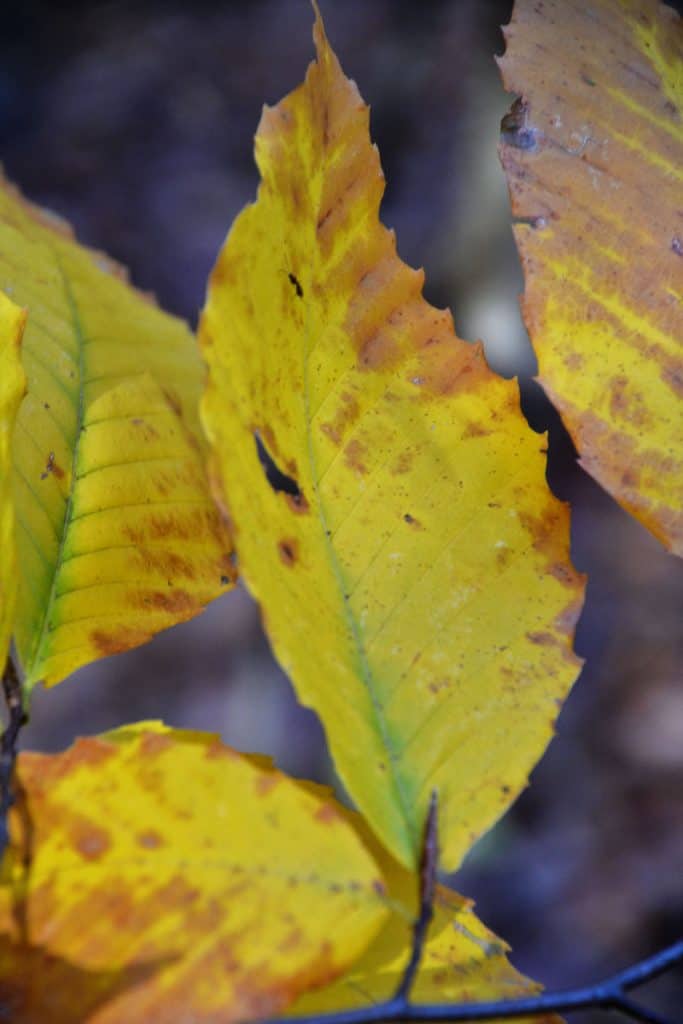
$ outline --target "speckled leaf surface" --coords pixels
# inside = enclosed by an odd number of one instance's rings
[[[20,347],[25,321],[25,313],[0,292],[0,675],[4,669],[13,625],[16,597],[18,587],[15,545],[15,524],[12,479],[11,441],[17,412],[25,390],[25,377],[20,360]]]
[[[517,0],[511,24],[505,31],[507,48],[500,62],[505,88],[521,97],[503,124],[501,153],[517,223],[514,230],[525,271],[524,317],[538,357],[539,379],[573,437],[583,467],[672,551],[683,555],[683,126],[683,23],[673,9],[653,0],[547,0],[542,4]]]
[[[415,864],[430,793],[439,790],[444,868],[454,869],[476,838],[508,807],[550,739],[558,707],[578,672],[570,640],[583,589],[568,560],[568,510],[553,498],[545,482],[545,440],[530,431],[519,410],[517,385],[491,373],[480,349],[456,339],[450,314],[431,307],[421,296],[423,275],[399,262],[393,236],[377,219],[385,181],[368,130],[368,109],[339,66],[318,20],[315,33],[318,56],[301,87],[263,115],[255,145],[262,180],[257,201],[237,218],[213,272],[199,332],[210,374],[201,413],[213,447],[211,471],[216,492],[231,520],[241,573],[260,604],[273,648],[301,697],[323,720],[336,766],[352,797],[390,850],[407,866]]]
[[[160,630],[198,613],[204,604],[223,591],[230,580],[229,547],[206,485],[197,409],[203,374],[196,344],[186,326],[127,285],[122,270],[105,258],[78,245],[64,225],[22,199],[10,186],[0,181],[0,288],[28,311],[22,354],[29,390],[19,412],[14,443],[15,495],[20,583],[15,629],[17,645],[28,687],[41,679],[54,684],[88,661],[142,643]]]
[[[281,1012],[305,989],[330,981],[362,953],[388,915],[379,868],[330,798],[314,794],[261,761],[238,754],[210,735],[169,730],[157,723],[144,723],[96,738],[80,740],[62,755],[22,754],[18,771],[21,800],[10,821],[14,843],[5,862],[0,893],[0,1004],[15,1024],[90,1024],[206,1022],[216,1023],[253,1019]]]

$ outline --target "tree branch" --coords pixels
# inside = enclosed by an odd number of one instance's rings
[[[17,753],[16,744],[21,729],[27,720],[23,699],[21,683],[11,656],[7,661],[2,679],[2,685],[8,713],[8,721],[0,739],[0,861],[3,857],[9,841],[8,813],[14,801],[13,777]]]

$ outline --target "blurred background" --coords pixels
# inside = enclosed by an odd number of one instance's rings
[[[588,663],[559,720],[557,737],[512,811],[474,848],[454,884],[476,900],[483,920],[511,943],[515,965],[552,988],[590,981],[681,936],[683,917],[683,567],[576,467],[570,442],[532,378],[535,362],[517,307],[522,278],[510,229],[506,191],[496,152],[499,121],[512,100],[502,92],[492,55],[503,50],[498,26],[510,20],[509,0],[320,0],[329,36],[344,66],[372,107],[372,126],[388,181],[382,219],[396,230],[402,259],[426,269],[428,299],[452,307],[460,336],[483,339],[491,365],[506,375],[519,374],[525,410],[536,429],[550,429],[550,480],[557,494],[573,503],[573,553],[576,567],[589,574],[588,600],[577,634],[577,649]],[[0,55],[0,154],[7,173],[34,200],[70,219],[80,239],[126,263],[137,286],[155,292],[162,306],[196,323],[209,271],[235,213],[256,193],[252,141],[263,101],[273,103],[301,81],[312,54],[310,7],[306,0],[253,0],[249,2],[25,2],[4,6]],[[142,649],[90,666],[52,692],[37,692],[23,746],[48,751],[62,749],[78,734],[96,732],[132,720],[158,716],[177,726],[217,730],[237,748],[269,752],[291,774],[334,781],[321,728],[313,714],[298,707],[288,683],[271,657],[254,604],[237,589],[192,623],[176,628]],[[647,994],[652,1006],[672,1012],[683,1006],[681,973],[656,981]]]

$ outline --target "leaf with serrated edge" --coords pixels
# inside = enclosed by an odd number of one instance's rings
[[[143,643],[158,631],[198,613],[206,603],[225,590],[232,577],[229,548],[206,483],[197,407],[203,373],[196,344],[185,323],[165,314],[126,283],[122,270],[105,258],[78,245],[64,225],[22,199],[9,185],[0,181],[0,288],[28,310],[22,354],[29,390],[19,412],[14,441],[15,491],[20,578],[15,635],[27,687],[42,679],[51,685],[91,660]]]
[[[273,649],[304,702],[319,711],[337,768],[351,795],[393,854],[407,866],[415,865],[430,791],[439,790],[444,868],[454,869],[470,845],[508,808],[551,736],[559,705],[578,671],[570,637],[583,590],[568,558],[568,510],[547,490],[544,440],[529,429],[519,409],[517,384],[497,377],[486,366],[481,349],[456,339],[450,313],[433,309],[421,296],[423,275],[398,261],[393,236],[377,220],[384,179],[368,133],[368,110],[337,62],[318,18],[314,32],[318,54],[302,86],[262,116],[255,151],[262,178],[257,201],[238,216],[213,272],[199,334],[210,371],[201,414],[213,446],[212,480],[232,522],[241,573],[261,605]]]
[[[375,863],[330,797],[316,795],[262,762],[234,752],[213,735],[172,730],[152,721],[77,743],[58,755],[21,754],[18,764],[19,805],[10,818],[13,840],[0,889],[0,1002],[15,1024],[42,1024],[168,1022],[183,1020],[221,1024],[280,1013],[304,990],[330,981],[351,964],[378,932],[387,916],[383,883]]]
[[[513,228],[525,271],[524,317],[538,358],[540,383],[559,411],[578,449],[581,464],[611,495],[675,553],[683,554],[683,226],[680,217],[683,177],[683,22],[673,10],[650,0],[548,0],[543,4],[517,0],[511,24],[505,29],[506,53],[499,61],[505,87],[521,97],[503,124],[501,155],[510,190],[513,214],[521,221]]]
[[[25,377],[20,360],[20,347],[25,321],[25,313],[0,292],[0,675],[4,669],[12,630],[17,590],[17,567],[16,562],[14,508],[11,478],[11,440],[18,408],[25,391]]]

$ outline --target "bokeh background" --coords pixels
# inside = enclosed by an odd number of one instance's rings
[[[573,554],[577,568],[589,574],[588,599],[577,633],[577,650],[588,662],[559,720],[557,737],[512,811],[472,851],[454,884],[476,899],[482,918],[513,945],[515,965],[552,987],[590,980],[679,937],[683,929],[683,568],[577,468],[569,439],[532,379],[535,361],[518,312],[521,274],[511,234],[505,186],[496,153],[499,120],[511,102],[501,88],[492,55],[503,48],[498,26],[509,20],[510,0],[321,0],[327,28],[342,63],[372,107],[372,126],[388,181],[382,219],[396,229],[402,258],[426,269],[428,299],[452,307],[460,336],[483,339],[491,365],[506,375],[519,374],[525,409],[536,429],[550,429],[550,480],[558,495],[573,502]],[[69,218],[81,239],[129,265],[134,283],[156,293],[161,304],[195,324],[212,262],[234,216],[256,191],[251,142],[263,101],[274,103],[301,80],[312,53],[310,8],[306,0],[86,2],[26,2],[4,6],[0,50],[0,154],[8,174],[30,197]],[[299,707],[264,638],[257,610],[241,589],[214,604],[198,619],[161,636],[144,648],[88,667],[52,692],[37,692],[23,746],[43,750],[63,749],[74,737],[145,717],[162,717],[173,725],[216,730],[240,749],[266,751],[292,774],[334,781],[322,730],[313,713]],[[681,974],[656,981],[647,993],[652,1006],[673,1012],[683,1007]]]

